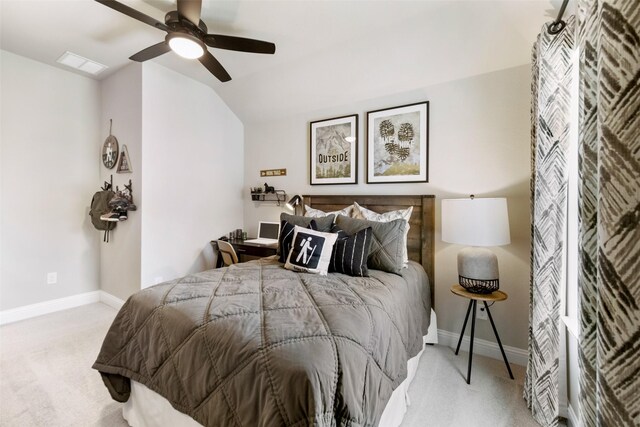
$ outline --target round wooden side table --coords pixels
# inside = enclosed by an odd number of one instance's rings
[[[469,292],[459,284],[456,284],[451,287],[451,292],[459,296],[469,299],[469,304],[455,353],[457,356],[459,351],[462,340],[470,313],[473,307],[470,342],[468,366],[467,384],[470,384],[472,362],[474,338],[475,325],[477,302],[482,301],[484,305],[504,361],[511,379],[514,379],[510,366],[505,353],[491,314],[487,302],[494,302],[507,300],[508,296],[505,292],[498,290],[488,294],[482,294]]]

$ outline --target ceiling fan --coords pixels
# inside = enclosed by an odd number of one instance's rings
[[[160,22],[153,18],[115,0],[95,0],[98,2],[130,17],[166,32],[165,40],[149,47],[133,55],[129,59],[139,62],[143,62],[154,58],[172,50],[180,56],[190,59],[197,59],[216,77],[223,83],[232,79],[217,59],[207,50],[207,46],[220,49],[266,54],[273,54],[275,50],[275,44],[263,41],[226,35],[208,34],[207,26],[200,18],[201,14],[202,0],[177,0],[177,10],[168,12],[165,17],[165,23]]]

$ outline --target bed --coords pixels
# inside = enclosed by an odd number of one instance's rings
[[[126,403],[122,413],[132,426],[159,425],[333,426],[398,425],[406,409],[406,392],[426,342],[435,342],[433,315],[433,246],[434,200],[432,196],[304,196],[305,205],[327,211],[338,210],[354,202],[380,213],[413,206],[407,242],[409,265],[399,275],[371,269],[369,278],[353,277],[338,273],[321,276],[285,270],[276,258],[268,258],[191,275],[146,289],[132,296],[117,315],[94,365],[114,399]]]

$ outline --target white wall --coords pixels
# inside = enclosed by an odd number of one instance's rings
[[[151,285],[161,279],[167,280],[213,267],[213,253],[209,241],[243,226],[243,198],[244,130],[241,122],[211,88],[175,72],[153,63],[145,63],[143,67],[142,137],[142,188],[142,237],[141,273],[142,287]]]
[[[115,229],[111,231],[109,243],[102,241],[103,233],[96,231],[100,238],[100,277],[101,289],[121,299],[125,300],[133,293],[140,289],[141,229],[143,208],[141,195],[142,187],[142,64],[133,62],[101,82],[101,95],[102,107],[100,125],[100,139],[96,144],[101,150],[103,142],[109,134],[109,119],[113,120],[112,134],[118,139],[120,151],[126,144],[133,173],[120,174],[116,173],[117,167],[108,170],[103,164],[100,157],[93,162],[95,168],[100,171],[100,179],[93,184],[97,189],[113,175],[113,185],[123,189],[131,178],[133,193],[133,200],[139,210],[130,213],[127,221],[119,222]]]
[[[457,282],[456,256],[460,246],[443,243],[440,239],[440,202],[442,198],[466,196],[473,193],[479,197],[506,196],[508,200],[512,245],[494,249],[499,259],[502,289],[509,294],[509,300],[494,305],[491,309],[504,345],[527,349],[530,225],[529,210],[530,140],[530,64],[498,71],[427,87],[420,87],[390,96],[361,100],[329,109],[302,113],[280,120],[245,123],[245,193],[250,187],[263,184],[265,180],[259,176],[259,169],[287,168],[287,176],[267,179],[269,184],[286,191],[288,195],[299,194],[435,194],[437,198],[435,280],[435,302],[439,328],[459,334],[468,301],[452,295],[449,290],[451,285]],[[430,100],[429,183],[365,185],[366,111]],[[309,186],[309,122],[354,113],[360,114],[358,185]],[[283,209],[272,204],[252,202],[245,194],[245,223],[250,234],[255,234],[258,220],[276,220]],[[481,320],[477,325],[476,337],[495,341],[490,324]]]
[[[88,214],[91,198],[96,189],[98,174],[96,163],[99,156],[99,137],[100,95],[98,82],[4,51],[0,51],[1,71],[1,180],[1,250],[2,254],[0,294],[0,311],[99,289],[98,234],[92,227]],[[57,272],[58,284],[47,285],[47,272]]]

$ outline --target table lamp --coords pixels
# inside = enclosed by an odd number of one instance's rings
[[[459,280],[459,284],[471,293],[490,293],[499,289],[499,274],[497,257],[493,252],[484,247],[506,245],[510,243],[510,237],[507,205],[506,198],[476,198],[472,195],[469,199],[446,199],[442,201],[442,240],[449,243],[469,245],[458,253],[457,259]]]
[[[295,212],[298,205],[302,203],[302,197],[298,195],[296,195],[293,197],[288,201],[286,205],[287,207]]]

